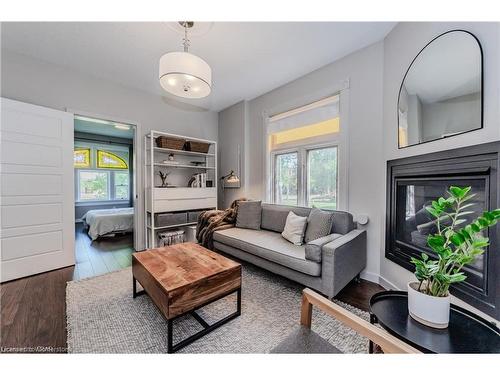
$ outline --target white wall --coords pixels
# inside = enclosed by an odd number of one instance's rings
[[[139,147],[142,151],[143,136],[152,129],[213,140],[218,140],[218,116],[215,112],[187,110],[188,106],[165,100],[160,96],[154,95],[111,83],[62,67],[40,61],[2,49],[1,64],[1,96],[25,102],[62,110],[69,109],[86,113],[92,113],[106,118],[127,121],[140,127]],[[139,194],[138,203],[140,214],[138,218],[140,244],[143,245],[143,204],[144,200],[142,192],[143,158],[142,152],[138,152],[138,190]]]
[[[349,98],[349,190],[348,209],[355,214],[368,214],[371,220],[366,227],[368,234],[368,265],[363,277],[376,281],[387,287],[405,289],[407,282],[413,277],[411,273],[385,258],[385,218],[386,164],[387,160],[499,140],[500,136],[500,39],[500,27],[498,23],[400,23],[392,30],[384,41],[365,48],[248,102],[246,106],[234,106],[221,112],[220,116],[229,116],[228,110],[239,120],[231,123],[240,138],[244,133],[245,147],[243,162],[245,182],[237,195],[257,199],[265,199],[264,120],[266,113],[271,114],[293,108],[333,93],[332,89],[345,79],[350,81]],[[400,85],[408,66],[420,49],[436,36],[451,29],[466,29],[475,34],[482,44],[484,56],[484,129],[457,136],[399,150],[397,143],[397,102]],[[248,116],[242,115],[245,109]]]
[[[369,214],[370,222],[366,227],[368,234],[368,265],[364,276],[378,281],[382,222],[384,218],[383,211],[384,197],[383,183],[384,175],[381,126],[382,120],[382,97],[383,43],[380,42],[341,59],[248,102],[248,116],[246,121],[232,124],[239,127],[238,134],[245,134],[244,171],[244,184],[238,196],[265,200],[266,195],[264,179],[265,170],[264,163],[264,115],[288,110],[333,94],[345,81],[349,79],[349,157],[348,166],[349,172],[348,183],[349,187],[348,210],[355,214]],[[228,115],[228,111],[236,111],[233,106],[220,113],[220,119]],[[226,146],[221,141],[221,148]],[[220,131],[222,138],[222,127]]]
[[[500,140],[500,23],[399,23],[387,36],[384,43],[383,118],[384,164],[388,160],[478,144]],[[451,29],[464,29],[473,33],[479,40],[483,48],[484,100],[484,128],[479,130],[449,138],[435,141],[402,149],[397,149],[397,102],[399,89],[401,82],[408,67],[415,55],[431,40],[436,36]],[[386,259],[384,254],[385,238],[381,236],[380,269],[380,274],[383,279],[398,288],[404,289],[408,281],[412,280],[413,275],[408,271]]]

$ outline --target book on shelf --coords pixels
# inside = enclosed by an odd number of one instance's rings
[[[206,186],[207,177],[207,173],[198,173],[193,176],[194,180],[192,184],[191,183],[191,187],[200,188],[205,188]]]

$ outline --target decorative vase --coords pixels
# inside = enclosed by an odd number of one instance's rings
[[[437,297],[428,295],[419,291],[418,290],[419,282],[410,282],[408,285],[408,308],[410,316],[417,321],[423,324],[433,328],[443,329],[448,327],[450,311],[450,300],[451,298],[449,294],[445,297]]]

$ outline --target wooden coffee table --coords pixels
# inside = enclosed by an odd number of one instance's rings
[[[137,252],[132,255],[133,289],[133,298],[146,292],[165,317],[168,325],[167,352],[171,353],[180,349],[212,331],[216,328],[241,315],[241,265],[195,243],[184,243],[176,245]],[[237,311],[210,325],[194,311],[235,292],[237,293]],[[173,320],[187,314],[191,314],[203,327],[201,331],[175,344],[173,342]],[[144,290],[137,293],[136,282],[140,283]]]

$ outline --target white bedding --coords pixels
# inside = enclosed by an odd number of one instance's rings
[[[132,206],[131,208],[118,208],[112,209],[90,210],[82,218],[89,228],[88,234],[94,241],[99,237],[112,232],[133,232],[133,220],[134,210]]]

